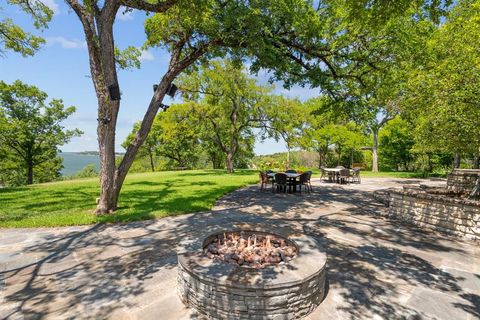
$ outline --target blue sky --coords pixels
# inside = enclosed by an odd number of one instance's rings
[[[84,133],[81,137],[75,138],[68,144],[61,147],[62,151],[82,151],[98,149],[96,133],[97,106],[93,85],[89,75],[88,55],[81,26],[75,14],[60,0],[42,0],[54,10],[55,14],[47,30],[39,31],[34,29],[29,18],[14,6],[4,5],[0,8],[0,17],[8,16],[25,29],[43,37],[47,40],[46,45],[33,57],[24,58],[16,53],[8,52],[5,57],[0,57],[0,79],[8,83],[18,79],[26,83],[37,86],[51,97],[63,99],[65,105],[74,105],[77,109],[74,115],[64,122],[66,128],[80,128]],[[122,93],[121,107],[117,126],[116,147],[119,152],[123,151],[120,145],[132,128],[133,123],[141,119],[153,94],[152,85],[158,82],[165,71],[169,57],[169,53],[161,49],[150,49],[142,54],[142,64],[141,69],[119,71],[119,80]],[[123,48],[129,45],[140,46],[144,43],[145,37],[143,25],[145,14],[137,10],[124,15],[119,12],[114,27],[116,47]],[[318,95],[318,89],[302,88],[298,87],[288,90],[283,89],[280,83],[277,82],[275,91],[291,97],[297,97],[303,100]],[[283,141],[268,140],[263,143],[257,142],[254,149],[257,154],[267,154],[286,150]],[[259,83],[267,83],[268,74],[262,71],[257,77]],[[164,103],[168,104],[173,102],[167,99]]]

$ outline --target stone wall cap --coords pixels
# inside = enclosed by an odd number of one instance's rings
[[[430,193],[426,192],[420,188],[407,187],[403,190],[391,190],[390,193],[404,196],[408,196],[420,199],[430,200],[440,202],[447,203],[451,203],[471,206],[476,207],[480,207],[480,201],[470,199],[449,197],[448,194],[453,194],[447,192],[447,194],[440,194]]]

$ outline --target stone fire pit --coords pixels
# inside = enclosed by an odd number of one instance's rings
[[[291,258],[287,258],[275,264],[240,265],[231,259],[224,261],[212,256],[207,249],[215,239],[224,239],[224,232],[211,235],[206,238],[203,243],[202,251],[179,254],[178,259],[178,289],[180,297],[186,305],[195,309],[200,313],[214,319],[296,319],[301,318],[315,309],[322,301],[326,293],[326,254],[324,248],[311,237],[304,235],[294,235],[287,238],[276,234],[256,231],[238,231],[227,231],[226,234],[244,234],[246,239],[254,234],[260,239],[270,239],[277,250],[282,244],[287,248],[294,249],[294,253]]]

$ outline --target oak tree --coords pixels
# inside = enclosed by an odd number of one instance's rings
[[[235,159],[238,153],[252,148],[255,140],[254,128],[263,128],[266,121],[266,109],[272,102],[269,95],[271,88],[257,85],[255,80],[247,75],[244,69],[229,60],[217,60],[202,67],[196,72],[182,78],[180,85],[185,94],[185,99],[196,102],[192,110],[198,120],[196,127],[203,132],[202,139],[212,141],[224,153],[227,172],[233,173]]]
[[[62,161],[58,156],[58,147],[70,141],[72,137],[80,135],[82,131],[76,130],[65,130],[61,122],[69,117],[75,110],[74,106],[64,107],[62,100],[54,99],[47,103],[47,94],[36,87],[25,84],[18,80],[9,85],[0,80],[0,150],[3,165],[7,165],[6,171],[15,170],[24,177],[13,179],[19,183],[32,184],[37,176],[58,176]],[[37,172],[38,169],[45,172]]]

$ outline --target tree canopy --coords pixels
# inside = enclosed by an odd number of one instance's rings
[[[33,55],[45,41],[43,38],[24,31],[19,25],[15,24],[13,20],[7,17],[2,17],[0,20],[0,55],[5,55],[7,50],[9,50],[20,53],[24,57]],[[19,5],[20,9],[31,16],[34,27],[41,30],[47,27],[47,24],[51,19],[53,15],[53,11],[45,4],[41,1],[7,0],[7,3]],[[0,6],[0,14],[2,9]]]
[[[467,0],[459,2],[448,16],[444,24],[437,29],[426,43],[426,54],[421,62],[421,68],[417,66],[411,71],[408,89],[408,93],[404,102],[404,107],[409,119],[415,123],[416,148],[426,151],[439,151],[457,153],[478,153],[480,145],[480,103],[478,99],[480,92],[478,84],[480,80],[480,2]]]
[[[62,162],[58,155],[58,147],[68,142],[73,137],[81,134],[80,130],[65,130],[61,123],[75,111],[75,106],[64,107],[63,102],[57,99],[53,99],[47,104],[47,94],[35,87],[27,85],[18,80],[9,85],[0,80],[0,154],[3,160],[0,168],[1,174],[5,183],[30,184],[36,181],[42,181],[42,177],[58,177]],[[39,173],[35,170],[41,167]]]
[[[271,102],[270,92],[271,88],[257,85],[255,80],[247,76],[245,70],[229,60],[216,60],[207,66],[203,66],[196,72],[185,76],[181,79],[180,86],[187,100],[196,102],[192,109],[198,120],[195,127],[201,131],[201,140],[211,140],[225,155],[227,171],[232,173],[234,169],[234,161],[237,153],[252,149],[255,141],[255,135],[254,128],[262,129],[266,120],[266,109]]]

